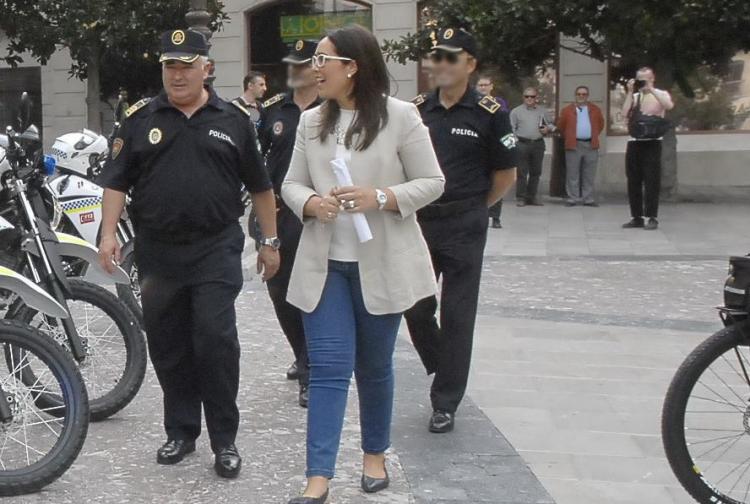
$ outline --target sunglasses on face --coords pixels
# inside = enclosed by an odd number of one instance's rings
[[[439,51],[434,51],[430,56],[431,61],[435,63],[439,63],[445,60],[447,62],[451,64],[456,64],[458,61],[458,53],[454,53]]]
[[[537,95],[524,95],[524,98],[527,99],[533,99],[537,98]]]
[[[311,59],[311,63],[313,67],[318,68],[324,67],[329,60],[333,60],[345,62],[349,62],[354,61],[350,58],[328,55],[326,54],[321,53],[313,55]]]

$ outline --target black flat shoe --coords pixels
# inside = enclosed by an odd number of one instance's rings
[[[325,504],[327,500],[329,495],[329,491],[327,490],[322,496],[318,497],[307,497],[301,496],[295,497],[287,502],[290,504]]]
[[[298,380],[299,378],[299,371],[297,362],[296,361],[291,364],[286,373],[286,376],[287,380]]]
[[[361,480],[361,486],[362,490],[366,493],[375,493],[381,491],[389,487],[390,481],[389,476],[387,470],[385,470],[385,478],[374,478],[363,474]]]
[[[502,229],[502,227],[501,220],[498,218],[492,218],[492,220],[491,227],[495,229]]]
[[[215,462],[214,467],[216,472],[220,477],[227,478],[235,478],[239,475],[241,468],[242,460],[236,447],[233,443],[232,445],[221,449],[215,454]]]
[[[445,411],[436,410],[433,413],[429,423],[429,431],[433,433],[446,433],[450,432],[454,429],[455,419],[455,414]]]
[[[309,385],[301,384],[299,390],[299,394],[298,398],[299,406],[303,408],[307,408],[309,403]]]
[[[644,222],[643,218],[634,218],[622,225],[622,228],[628,229],[629,228],[643,228],[644,226]]]
[[[183,460],[185,456],[195,451],[195,441],[177,440],[169,440],[157,450],[157,463],[163,465],[172,465],[178,463]]]
[[[644,226],[645,231],[646,230],[656,230],[658,227],[658,220],[654,218],[649,218],[647,222]]]

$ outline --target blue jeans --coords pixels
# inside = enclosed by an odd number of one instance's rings
[[[312,313],[303,313],[304,330],[306,334],[310,367],[310,377],[307,442],[307,477],[319,476],[333,478],[340,441],[352,371],[355,375],[359,394],[360,420],[362,439],[362,448],[365,453],[377,454],[385,452],[389,448],[394,392],[393,354],[402,314],[372,315],[365,309],[357,262],[328,261],[328,274],[319,304]]]

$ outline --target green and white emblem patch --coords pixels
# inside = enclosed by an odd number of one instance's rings
[[[509,133],[501,138],[500,141],[507,149],[511,149],[516,147],[517,142],[517,138],[514,133]]]

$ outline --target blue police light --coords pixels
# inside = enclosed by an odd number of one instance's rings
[[[52,156],[45,155],[43,161],[45,169],[45,174],[48,176],[52,176],[55,172],[56,166],[56,162],[55,158],[51,157]]]

